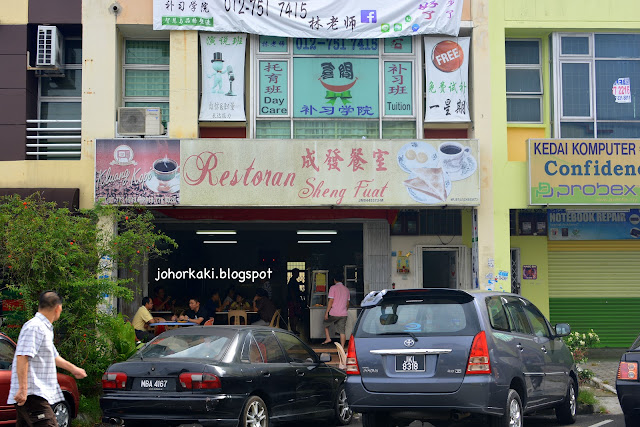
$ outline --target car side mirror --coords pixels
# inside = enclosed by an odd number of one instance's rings
[[[320,362],[327,363],[331,361],[331,355],[328,353],[321,353],[320,358]]]
[[[570,334],[571,330],[570,325],[566,323],[559,323],[554,326],[555,334],[558,337],[562,337],[567,336]]]

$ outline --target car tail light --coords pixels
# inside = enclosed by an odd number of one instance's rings
[[[360,372],[358,364],[357,359],[355,348],[355,340],[352,334],[349,340],[348,351],[347,349],[346,368],[346,373],[353,375],[360,375]]]
[[[125,373],[115,372],[106,372],[102,377],[102,389],[126,389],[127,376]]]
[[[215,375],[207,373],[182,373],[179,377],[179,381],[182,387],[186,389],[217,389],[221,388],[221,382],[219,378]]]
[[[474,338],[471,348],[466,371],[467,374],[490,374],[491,372],[489,354],[485,332],[481,330]]]
[[[624,362],[620,361],[619,367],[617,375],[617,379],[628,380],[638,380],[638,362]]]

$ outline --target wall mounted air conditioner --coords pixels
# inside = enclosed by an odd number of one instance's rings
[[[39,25],[37,33],[37,44],[36,67],[54,67],[58,69],[62,68],[64,63],[63,49],[64,43],[64,39],[56,26]]]
[[[137,136],[160,135],[164,134],[164,128],[162,124],[161,112],[160,108],[119,107],[118,111],[117,134],[124,136]]]

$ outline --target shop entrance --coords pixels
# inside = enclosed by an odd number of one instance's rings
[[[469,248],[463,247],[421,247],[418,253],[419,259],[415,261],[419,268],[417,272],[418,284],[425,288],[439,288],[466,289],[470,288],[470,267],[467,262],[470,258]]]

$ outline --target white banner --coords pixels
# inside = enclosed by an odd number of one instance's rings
[[[470,39],[466,37],[455,38],[443,37],[424,37],[425,49],[426,99],[425,122],[470,122],[468,95],[469,91],[468,80],[468,63]]]
[[[244,96],[246,34],[226,34],[200,33],[200,39],[202,66],[202,95],[199,121],[245,121]]]
[[[363,2],[336,0],[291,1],[263,0],[153,0],[153,30],[192,30],[222,32],[248,33],[279,37],[364,39],[409,36],[424,34],[437,34],[457,36],[459,31],[463,4],[463,0],[424,0],[405,2],[391,2],[387,0],[370,0]]]

